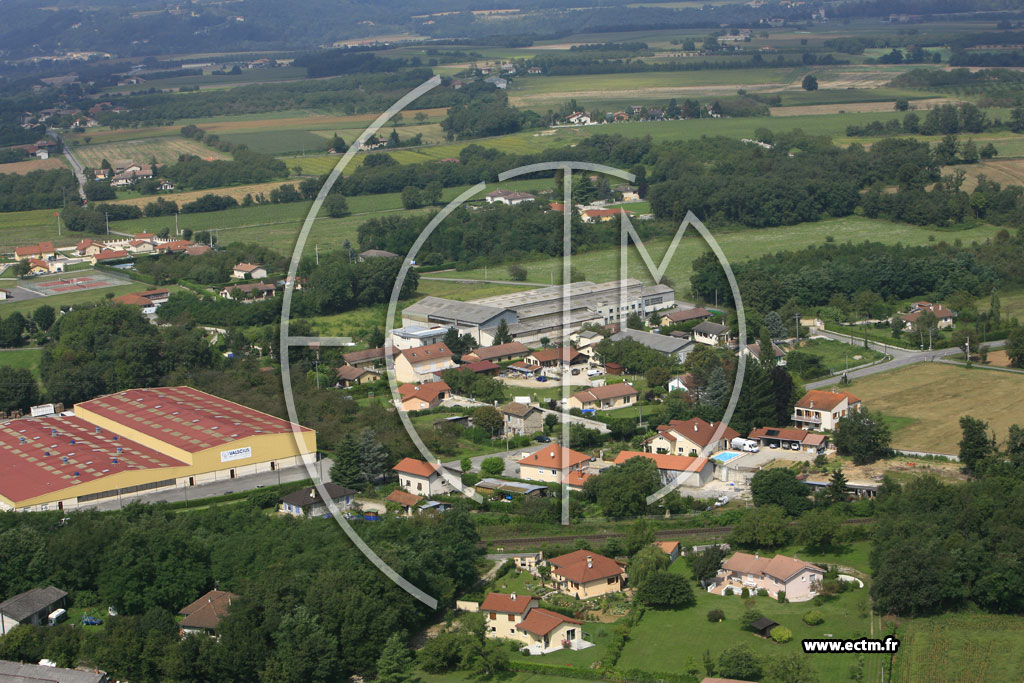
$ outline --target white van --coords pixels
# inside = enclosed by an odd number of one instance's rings
[[[49,614],[48,619],[48,625],[53,626],[62,622],[67,619],[67,613],[65,609],[61,608]]]
[[[740,437],[735,437],[730,443],[732,448],[738,450],[745,452],[759,452],[759,444],[757,440],[747,439]]]

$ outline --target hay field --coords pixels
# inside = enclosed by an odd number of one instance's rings
[[[0,164],[0,174],[26,174],[34,171],[43,170],[49,170],[66,167],[63,155],[56,155],[46,159],[32,159],[24,161]]]
[[[129,159],[141,163],[148,163],[154,157],[158,164],[165,165],[175,163],[182,154],[196,155],[206,160],[231,159],[229,155],[192,140],[179,136],[165,136],[161,137],[131,140],[74,147],[73,153],[85,167],[99,168],[104,158],[111,162],[121,159]]]

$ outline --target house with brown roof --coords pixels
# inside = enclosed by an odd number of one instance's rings
[[[233,268],[232,277],[239,279],[261,279],[267,277],[267,272],[264,266],[258,264],[244,263],[238,263]]]
[[[947,329],[953,327],[954,321],[955,313],[943,305],[923,301],[912,304],[910,312],[900,316],[904,323],[906,328],[912,329],[922,315],[926,312],[932,313],[937,319],[936,327],[939,329]]]
[[[580,212],[581,220],[585,223],[591,223],[604,222],[614,220],[620,216],[622,212],[620,209],[588,209]]]
[[[768,592],[769,596],[777,599],[780,591],[784,591],[787,601],[798,602],[809,600],[816,595],[816,584],[820,582],[826,571],[814,564],[791,557],[780,555],[770,558],[738,552],[725,561],[709,591],[721,595],[730,586],[736,594],[741,593],[743,588],[747,588],[751,593],[763,588]]]
[[[502,415],[504,423],[503,431],[506,436],[528,435],[544,431],[544,414],[538,407],[513,401],[497,409]]]
[[[489,593],[479,608],[485,617],[486,637],[501,638],[517,641],[526,647],[531,654],[539,655],[566,649],[580,649],[591,646],[582,637],[582,621],[539,607],[539,600],[532,596],[509,594]]]
[[[539,367],[564,367],[587,362],[587,358],[571,346],[542,349],[532,352],[525,357],[524,362],[528,365]]]
[[[95,265],[98,263],[121,260],[129,258],[129,253],[125,250],[114,250],[106,249],[92,256],[90,260],[91,264]]]
[[[574,471],[586,469],[589,465],[590,456],[556,444],[549,444],[548,446],[522,458],[518,462],[520,470],[519,474],[520,478],[529,480],[538,481],[561,483]]]
[[[470,372],[476,374],[481,374],[491,376],[496,376],[499,372],[501,367],[495,363],[489,360],[483,360],[462,364],[456,367],[461,372]]]
[[[625,382],[601,386],[591,387],[572,394],[568,400],[569,407],[584,410],[610,410],[635,405],[639,392],[632,386]]]
[[[599,475],[581,470],[573,470],[564,479],[563,484],[569,491],[582,491],[587,481]]]
[[[667,425],[658,425],[656,434],[644,441],[644,450],[649,453],[662,454],[698,456],[705,453],[711,455],[729,447],[729,442],[740,435],[727,425],[718,439],[714,438],[721,422],[709,423],[698,417],[685,421],[673,420]]]
[[[452,357],[452,353],[443,342],[424,346],[400,350],[396,355],[394,364],[396,381],[404,383],[424,382],[439,378],[441,371],[457,367]]]
[[[36,275],[57,272],[64,272],[65,261],[44,260],[36,258],[28,258],[29,268],[29,273]]]
[[[441,495],[451,493],[456,490],[455,486],[447,480],[441,470],[445,470],[447,475],[456,482],[460,482],[461,474],[456,467],[457,463],[437,464],[406,457],[391,468],[397,473],[400,486],[409,493],[426,496]]]
[[[196,243],[190,240],[172,240],[157,244],[155,249],[159,252],[166,253],[186,253],[192,247],[196,246]]]
[[[179,610],[178,614],[185,617],[178,624],[183,635],[194,634],[203,634],[214,636],[222,618],[228,615],[233,600],[239,597],[229,592],[213,589],[192,603]]]
[[[681,556],[681,544],[677,541],[656,541],[651,544],[658,548],[668,556],[670,564]]]
[[[380,377],[380,373],[374,370],[369,368],[345,365],[337,368],[336,372],[339,384],[344,387],[377,381]]]
[[[316,517],[330,512],[330,508],[317,487],[313,486],[305,488],[282,497],[280,501],[280,510],[284,513],[299,517]],[[325,482],[323,486],[330,500],[337,508],[346,509],[351,507],[358,492],[331,482]]]
[[[621,451],[615,459],[615,464],[621,464],[635,457],[645,457],[655,462],[663,485],[673,484],[677,486],[683,486],[702,487],[713,479],[714,470],[713,465],[709,459],[704,457],[694,457],[635,451]]]
[[[548,559],[547,563],[551,566],[551,577],[557,589],[564,593],[583,599],[600,596],[608,593],[619,592],[625,587],[626,573],[624,566],[615,560],[587,550],[578,550],[571,553]]]
[[[490,638],[506,638],[516,640],[521,640],[517,627],[530,610],[539,606],[539,599],[533,596],[514,593],[509,594],[495,593],[488,593],[480,607],[480,611],[484,613],[486,626],[486,636]]]
[[[47,241],[32,245],[16,247],[14,251],[14,258],[17,261],[33,258],[44,260],[55,258],[56,253],[52,242]]]
[[[695,320],[704,320],[712,317],[712,313],[704,308],[693,308],[689,309],[677,309],[669,312],[663,315],[660,321],[661,325],[667,326]]]
[[[385,361],[385,347],[378,347],[364,350],[350,352],[343,355],[344,363],[357,367],[371,367],[383,365]],[[397,355],[397,350],[392,348],[392,356]]]
[[[480,347],[462,356],[462,362],[473,362],[487,360],[497,363],[521,358],[526,355],[529,351],[528,347],[519,342],[510,342],[508,343],[484,347]]]
[[[277,287],[272,283],[256,282],[245,284],[237,284],[226,287],[220,291],[220,297],[232,300],[239,300],[245,302],[256,300],[271,298],[276,295]]]
[[[450,387],[444,381],[433,381],[420,384],[404,384],[397,387],[400,398],[399,409],[406,411],[425,410],[435,408],[446,398],[451,395]]]
[[[85,238],[75,245],[75,254],[78,256],[92,256],[97,254],[104,250],[107,246],[102,242],[96,241],[89,238]]]
[[[146,315],[154,314],[159,305],[150,299],[135,293],[130,293],[118,296],[113,299],[113,303],[139,307],[142,313]]]
[[[397,504],[401,510],[401,514],[407,517],[411,517],[415,508],[424,500],[423,496],[412,494],[400,489],[396,489],[389,494],[385,500]]]
[[[740,351],[741,355],[759,362],[762,360],[761,355],[760,342],[756,342],[748,344]],[[785,356],[785,352],[776,344],[772,341],[772,348],[777,365],[782,366],[786,365]]]
[[[859,411],[861,407],[860,399],[848,392],[841,392],[818,390],[809,390],[795,405],[792,420],[800,428],[811,430],[833,431],[839,419],[854,411]]]
[[[133,253],[152,253],[156,251],[156,247],[152,241],[143,239],[133,239],[128,241],[127,250]]]

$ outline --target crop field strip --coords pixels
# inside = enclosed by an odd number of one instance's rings
[[[73,153],[85,167],[99,168],[104,158],[113,164],[115,160],[131,160],[148,165],[154,157],[158,164],[164,165],[176,162],[181,154],[195,155],[207,160],[222,159],[231,159],[230,155],[179,135],[175,137],[159,137],[98,144],[82,145],[72,147]]]

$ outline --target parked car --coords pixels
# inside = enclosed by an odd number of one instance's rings
[[[546,382],[547,380],[547,378],[545,376],[541,375],[536,378],[536,381],[541,382]]]
[[[541,443],[551,443],[551,438],[545,435],[541,434],[534,437],[534,440]]]
[[[791,449],[794,450],[799,450],[800,448],[800,444],[801,443],[793,441],[791,445]]]
[[[576,376],[580,374],[580,371],[577,367],[576,369],[572,369],[571,374],[574,376]]]
[[[99,618],[90,616],[83,616],[81,622],[84,626],[95,626],[102,625],[103,621]]]
[[[604,374],[602,370],[595,368],[587,371],[587,376],[592,378],[593,377],[598,376]]]

